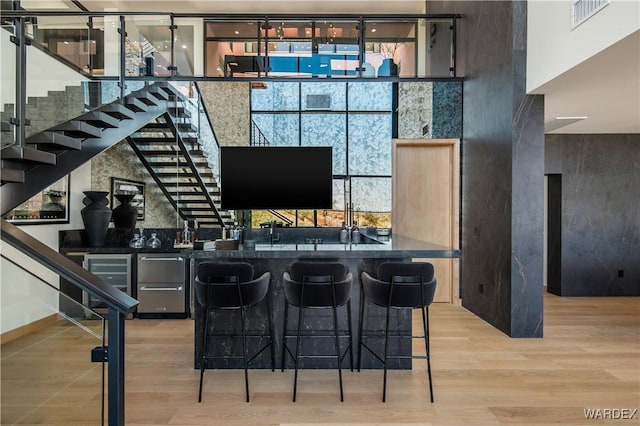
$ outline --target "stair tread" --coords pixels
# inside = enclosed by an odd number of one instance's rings
[[[100,108],[99,110],[103,112],[113,116],[119,119],[135,119],[136,112],[128,108],[125,105],[115,102]]]
[[[55,126],[50,129],[52,131],[62,131],[68,133],[78,134],[84,137],[100,137],[102,134],[102,129],[86,122],[78,120],[71,120]]]
[[[81,140],[64,134],[59,132],[50,131],[46,131],[30,136],[26,141],[27,144],[44,144],[56,146],[68,149],[81,150]]]
[[[2,149],[2,158],[9,160],[18,160],[37,163],[55,165],[56,163],[56,156],[55,154],[43,151],[27,146],[13,145]]]
[[[94,111],[83,115],[78,119],[87,122],[98,127],[104,127],[115,128],[119,126],[119,120],[105,112],[98,111]]]
[[[25,183],[25,175],[24,171],[20,170],[13,169],[7,168],[2,168],[0,171],[0,180],[4,182]]]

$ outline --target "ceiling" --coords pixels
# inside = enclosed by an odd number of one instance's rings
[[[640,133],[640,30],[617,43],[536,89],[534,93],[545,95],[545,132],[553,133]],[[415,14],[424,12],[426,1],[398,0],[301,0],[295,1],[273,0],[110,0],[79,0],[83,5],[92,11],[116,11],[137,12],[144,11],[184,13],[231,13],[282,14]],[[29,9],[37,9],[39,4],[51,10],[53,3],[68,4],[70,0],[22,0],[23,4],[31,3]]]

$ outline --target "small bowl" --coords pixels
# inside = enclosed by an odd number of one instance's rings
[[[377,228],[376,230],[376,234],[379,236],[387,236],[387,238],[390,234],[390,228]]]

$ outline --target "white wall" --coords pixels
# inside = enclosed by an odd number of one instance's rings
[[[573,0],[528,0],[527,56],[527,92],[531,92],[554,78],[634,32],[640,29],[640,0],[613,0],[600,11],[572,30],[571,13]]]
[[[66,86],[78,85],[87,80],[84,76],[69,68],[65,65],[32,46],[27,46],[27,97],[47,96],[48,91],[64,90]],[[0,53],[2,57],[0,69],[1,74],[0,111],[4,111],[4,104],[15,104],[15,53],[16,47],[10,40],[10,34],[6,31],[0,31]]]
[[[50,289],[40,281],[2,259],[0,275],[0,333],[4,333],[57,312],[58,308],[58,293]],[[76,170],[71,174],[69,203],[70,209],[70,223],[58,225],[38,225],[20,226],[23,230],[38,240],[57,251],[58,247],[58,231],[68,229],[83,229],[80,211],[84,206],[82,202],[84,196],[82,192],[91,189],[91,167],[89,162]],[[19,264],[56,288],[60,287],[58,276],[5,243],[0,242],[0,250],[2,256],[10,259]]]

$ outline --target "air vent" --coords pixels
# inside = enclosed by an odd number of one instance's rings
[[[572,8],[572,29],[576,27],[601,10],[610,3],[610,0],[574,0]]]
[[[306,97],[306,109],[314,109],[325,110],[330,109],[331,105],[331,96],[328,94],[308,94]]]

